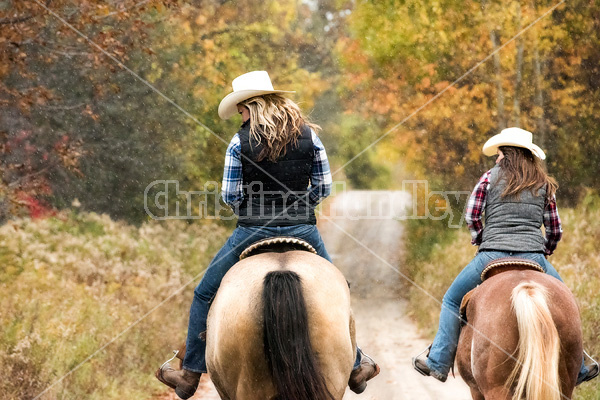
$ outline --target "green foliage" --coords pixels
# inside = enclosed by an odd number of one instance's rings
[[[377,137],[376,125],[372,122],[353,115],[347,115],[330,124],[326,133],[334,137],[326,141],[328,153],[333,154],[330,161],[335,164],[344,164],[351,160],[344,168],[343,172],[350,186],[356,189],[377,189],[388,188],[390,184],[390,170],[376,150],[371,149],[360,155],[358,154],[366,149]],[[337,175],[336,180],[341,178]]]
[[[405,257],[407,266],[415,267],[421,263],[430,261],[435,248],[446,245],[455,240],[458,233],[457,227],[462,227],[464,223],[464,209],[467,199],[466,193],[456,197],[450,194],[445,197],[433,195],[441,192],[442,184],[434,179],[428,179],[425,184],[420,184],[405,188],[411,192],[416,210],[412,211],[415,215],[405,221],[407,232],[405,239],[406,253]]]
[[[408,219],[405,223],[406,228],[408,233],[405,239],[407,265],[415,265],[419,263],[429,261],[435,248],[445,245],[456,240],[457,231],[448,229],[448,220],[412,219]]]
[[[146,398],[165,388],[153,378],[152,371],[169,356],[168,351],[184,340],[189,306],[197,279],[224,238],[225,229],[210,225],[190,225],[183,223],[146,223],[137,228],[115,221],[104,215],[81,213],[40,220],[14,220],[0,228],[0,290],[11,295],[0,297],[0,307],[4,310],[0,315],[0,364],[5,366],[5,375],[12,378],[0,380],[0,398],[5,399],[33,398],[107,343],[114,341],[46,394],[44,399],[103,399]],[[117,338],[118,334],[132,325],[164,300],[164,304]]]

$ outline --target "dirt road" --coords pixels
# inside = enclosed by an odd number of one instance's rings
[[[406,315],[406,304],[400,293],[407,283],[394,268],[398,269],[402,259],[403,226],[401,220],[411,196],[403,192],[377,191],[353,191],[337,196],[325,211],[327,217],[320,217],[320,228],[326,245],[336,266],[340,268],[351,284],[352,304],[357,326],[357,344],[381,366],[381,374],[371,381],[363,394],[357,395],[348,390],[344,399],[383,400],[417,399],[422,400],[464,400],[471,399],[468,388],[459,376],[455,379],[451,377],[443,384],[430,377],[423,377],[412,369],[411,358],[425,348],[430,343],[421,337],[412,321]]]
[[[420,336],[411,320],[405,315],[406,304],[400,295],[405,282],[396,270],[402,259],[403,226],[400,220],[410,199],[406,193],[383,191],[351,191],[337,196],[323,207],[323,214],[320,218],[319,226],[327,248],[335,263],[350,281],[354,313],[356,320],[358,345],[378,362],[381,368],[381,374],[369,383],[366,391],[362,395],[357,395],[348,390],[343,400],[387,400],[415,399],[424,400],[467,400],[471,398],[467,387],[459,376],[455,379],[451,377],[443,384],[432,378],[422,376],[412,369],[411,358],[427,346],[429,342]],[[213,400],[219,399],[210,382],[205,379],[193,399]],[[164,400],[176,400],[176,396],[172,394],[160,398]]]

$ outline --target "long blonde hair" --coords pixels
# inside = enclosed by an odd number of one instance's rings
[[[298,105],[291,100],[278,94],[269,94],[260,96],[253,97],[242,102],[239,104],[248,108],[250,116],[250,137],[264,146],[258,157],[258,161],[265,159],[275,162],[286,153],[286,146],[290,143],[295,146],[301,134],[302,125],[306,125],[317,132],[321,129],[318,125],[310,123],[303,115]]]
[[[506,180],[506,187],[501,197],[518,197],[523,190],[530,190],[534,196],[537,190],[546,185],[546,195],[547,199],[551,200],[555,194],[558,188],[558,184],[554,178],[548,175],[544,169],[540,160],[532,154],[530,150],[523,148],[511,146],[502,146],[498,149],[503,153],[504,157],[499,163],[502,170],[503,176]]]

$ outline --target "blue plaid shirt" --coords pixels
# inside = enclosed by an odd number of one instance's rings
[[[224,201],[234,209],[243,201],[243,189],[242,164],[241,157],[241,145],[239,135],[236,133],[232,139],[226,151],[224,171],[222,185],[222,197]],[[312,205],[316,205],[331,193],[332,178],[325,148],[315,132],[311,130],[312,139],[314,151],[314,156],[311,171],[309,191],[310,201]]]

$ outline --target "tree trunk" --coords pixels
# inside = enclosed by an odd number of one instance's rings
[[[499,36],[492,24],[487,22],[488,27],[490,31],[490,38],[492,45],[493,53],[494,73],[495,71],[494,77],[496,88],[498,124],[500,130],[506,128],[506,120],[504,112],[504,96],[502,84],[502,72],[500,56],[497,50],[499,46]],[[485,17],[486,7],[486,1],[482,0],[482,9]],[[488,22],[489,19],[485,18]]]
[[[539,42],[537,34],[537,30],[531,30],[534,36],[533,41],[533,67],[535,90],[534,104],[536,109],[536,115],[537,119],[536,124],[537,129],[536,133],[538,144],[542,149],[546,149],[547,133],[545,119],[544,96],[542,82],[543,78],[542,71],[542,62],[540,61],[539,48]],[[534,10],[536,10],[535,4],[532,0],[531,5]]]
[[[515,127],[520,127],[520,90],[522,83],[522,74],[523,56],[524,46],[522,36],[517,39],[517,49],[516,68],[515,85],[513,107],[513,123]],[[518,32],[520,32],[522,28],[521,15],[521,5],[519,0],[516,16],[518,28]]]
[[[502,84],[501,67],[501,63],[500,59],[499,52],[495,52],[493,57],[494,62],[495,74],[495,78],[497,90],[497,105],[498,123],[500,130],[506,128],[506,120],[504,114],[504,96]],[[498,50],[499,44],[498,36],[496,32],[493,28],[490,32],[490,37],[493,47],[494,51]]]

